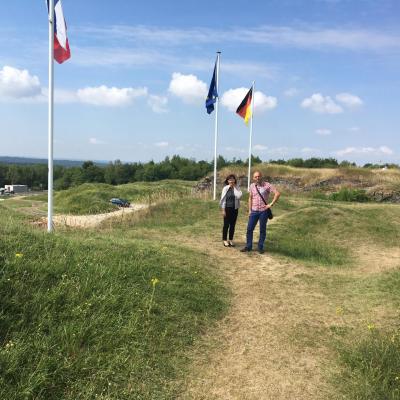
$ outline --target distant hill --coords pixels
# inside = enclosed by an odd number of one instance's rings
[[[4,156],[0,156],[0,163],[7,164],[48,164],[48,159],[34,158],[20,157]],[[54,159],[54,165],[59,165],[67,167],[82,166],[84,160],[62,160]],[[105,161],[95,161],[94,164],[102,166],[108,163]]]

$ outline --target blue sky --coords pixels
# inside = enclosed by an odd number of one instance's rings
[[[249,130],[234,111],[254,79],[256,88],[256,110],[253,135],[253,153],[264,160],[297,157],[333,157],[358,162],[400,162],[400,115],[399,111],[400,65],[400,2],[396,0],[259,0],[246,4],[236,0],[208,3],[191,0],[134,2],[122,1],[62,0],[72,57],[62,65],[55,64],[55,158],[136,161],[159,160],[174,154],[209,160],[213,157],[214,114],[208,116],[203,105],[214,65],[216,51],[221,49],[219,138],[218,153],[228,158],[247,158]],[[48,31],[45,1],[18,0],[0,3],[0,155],[47,157],[47,72]]]

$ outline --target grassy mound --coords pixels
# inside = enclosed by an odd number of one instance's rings
[[[274,209],[274,217],[284,216],[268,226],[266,246],[266,251],[290,257],[297,260],[328,265],[341,265],[351,261],[349,251],[329,234],[329,227],[334,225],[341,219],[341,213],[333,213],[323,204],[319,206],[306,207],[292,204],[283,198]],[[131,230],[140,231],[144,228],[149,231],[166,232],[167,235],[172,230],[177,233],[195,236],[220,233],[222,226],[222,218],[218,206],[215,202],[196,199],[185,199],[184,201],[177,200],[153,207],[140,214],[127,216],[124,222],[115,221],[114,228],[124,230],[123,235],[129,235]],[[247,224],[247,213],[240,209],[237,230],[245,228]],[[258,240],[258,226],[254,234],[254,241]]]
[[[211,322],[222,315],[226,306],[224,299],[227,293],[206,266],[209,261],[206,257],[182,248],[162,245],[141,240],[126,241],[114,235],[94,237],[95,233],[83,236],[73,232],[63,237],[35,231],[24,225],[22,220],[0,206],[0,216],[3,222],[0,226],[0,296],[0,398],[8,400],[26,398],[55,399],[129,398],[146,399],[173,399],[176,388],[173,384],[185,368],[185,351]]]
[[[148,203],[164,201],[186,196],[191,193],[194,182],[173,180],[166,180],[158,182],[138,182],[116,186],[106,184],[92,183],[88,183],[65,190],[55,192],[54,199],[54,205],[56,213],[66,213],[75,215],[103,213],[118,209],[118,207],[109,203],[109,200],[114,197],[123,198],[131,202]],[[26,199],[33,200],[47,201],[47,195],[33,196]]]
[[[322,182],[331,180],[340,186],[340,182],[353,182],[364,187],[373,187],[377,186],[391,190],[400,190],[400,170],[396,169],[379,170],[355,167],[327,168],[299,168],[283,165],[263,163],[253,166],[253,171],[257,169],[265,176],[277,179],[282,179],[294,182],[298,185],[302,186],[318,184]],[[230,172],[240,176],[247,176],[247,167],[243,166],[224,167],[218,174],[222,181]]]

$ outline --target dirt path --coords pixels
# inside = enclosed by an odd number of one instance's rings
[[[89,215],[55,215],[53,218],[54,224],[57,226],[64,226],[84,228],[91,228],[95,227],[99,225],[104,221],[111,218],[122,218],[126,215],[147,208],[149,204],[135,204],[127,208],[122,208],[116,211],[108,213]],[[47,224],[47,218],[46,221]]]
[[[299,328],[302,332],[309,328],[311,332],[319,326],[332,323],[335,319],[335,305],[331,304],[319,294],[309,292],[309,287],[295,276],[307,272],[306,267],[281,261],[267,254],[261,255],[257,253],[246,254],[240,253],[237,249],[223,248],[220,242],[210,242],[206,244],[208,254],[218,259],[221,271],[232,291],[233,297],[229,313],[219,324],[203,338],[202,343],[194,357],[192,371],[186,382],[186,389],[180,399],[236,399],[240,400],[283,399],[327,399],[327,386],[322,378],[325,359],[329,356],[325,347],[313,347],[312,338],[309,344],[299,343],[297,339]],[[188,239],[188,245],[204,251],[204,247],[195,242]]]
[[[122,218],[126,215],[149,207],[149,205],[137,203],[138,204],[131,204],[130,207],[125,208],[121,208],[115,211],[100,214],[82,215],[60,214],[55,214],[53,217],[53,222],[55,226],[64,226],[82,228],[92,228],[98,226],[103,222],[111,218]],[[15,204],[22,204],[16,208],[19,212],[40,218],[35,223],[35,225],[42,226],[47,226],[47,211],[41,209],[43,202],[30,200],[27,206],[23,195],[13,200]]]
[[[322,291],[312,287],[304,277],[327,277],[343,273],[336,270],[330,271],[325,268],[309,267],[268,254],[260,255],[256,252],[249,254],[239,252],[239,248],[224,248],[220,242],[210,238],[207,242],[180,238],[181,242],[185,240],[187,245],[200,251],[205,252],[218,261],[219,270],[232,292],[232,302],[228,314],[220,323],[203,337],[193,357],[191,371],[185,383],[185,389],[180,398],[186,400],[294,400],[324,400],[333,398],[332,388],[326,379],[332,373],[336,360],[329,342],[332,337],[332,329],[346,325],[363,325],[365,313],[360,312],[362,305],[354,304],[354,313],[346,316],[346,323],[337,311],[341,306],[341,297],[324,295]],[[395,251],[396,261],[388,257],[387,263],[381,258],[380,268],[374,268],[375,258],[364,249],[364,255],[355,268],[355,273],[376,273],[398,264],[400,253]],[[244,243],[245,232],[240,230],[237,235]]]

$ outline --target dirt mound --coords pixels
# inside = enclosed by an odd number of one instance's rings
[[[292,176],[270,176],[266,175],[265,179],[269,182],[275,185],[282,191],[293,193],[308,193],[317,191],[328,194],[339,191],[344,188],[351,189],[359,189],[364,190],[367,197],[372,201],[379,202],[400,203],[400,190],[396,190],[391,188],[380,185],[376,185],[376,183],[367,179],[361,175],[346,176],[338,172],[338,174],[327,178],[318,179],[318,177],[313,179],[309,182],[304,177]],[[206,177],[195,185],[193,189],[193,193],[210,192],[213,190],[213,183],[214,177],[212,175]],[[247,175],[238,175],[237,178],[239,187],[243,188],[247,188],[248,180]],[[221,191],[223,184],[224,178],[217,176],[217,190]]]

